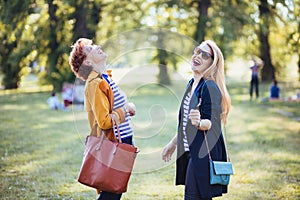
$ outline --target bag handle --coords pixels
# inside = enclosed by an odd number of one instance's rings
[[[119,126],[118,120],[117,120],[115,115],[114,114],[110,114],[111,119],[112,123],[112,127],[113,133],[114,135],[114,125],[116,125],[118,134],[118,142],[121,143],[122,143],[120,131]],[[100,139],[100,141],[103,141],[105,134],[102,129],[100,129],[102,132]]]
[[[110,114],[110,116],[112,120],[112,123],[113,127],[112,125],[113,132],[114,134],[114,125],[116,125],[118,134],[118,142],[121,143],[122,143],[120,131],[119,126],[118,120],[115,118],[118,117],[114,114]]]

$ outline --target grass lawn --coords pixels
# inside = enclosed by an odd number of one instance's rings
[[[34,92],[30,91],[14,92],[1,91],[0,96],[0,140],[0,180],[0,199],[96,199],[96,195],[94,190],[78,183],[77,176],[79,170],[84,149],[84,140],[88,132],[86,115],[84,111],[74,108],[69,111],[57,111],[49,110],[46,101],[51,92]],[[300,199],[300,124],[297,120],[300,116],[300,102],[270,102],[262,103],[258,101],[249,102],[248,97],[248,84],[243,83],[229,85],[233,105],[227,127],[227,139],[231,160],[233,164],[235,173],[232,177],[229,187],[229,193],[215,199]],[[177,126],[177,114],[185,83],[176,83],[170,87],[162,87],[155,84],[148,84],[132,90],[133,87],[123,88],[127,93],[130,91],[129,99],[137,104],[137,114],[132,120],[135,132],[135,143],[141,151],[137,158],[135,167],[128,188],[128,192],[122,195],[124,200],[183,199],[184,186],[174,186],[175,167],[174,160],[167,164],[163,163],[160,156],[162,148],[175,133]],[[267,86],[262,86],[262,95],[267,94]],[[299,89],[299,85],[285,90]]]

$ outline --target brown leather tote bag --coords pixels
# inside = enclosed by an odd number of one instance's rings
[[[114,142],[109,140],[104,136],[106,134],[101,134],[100,138],[93,136],[88,136],[86,142],[85,150],[81,168],[79,174],[78,181],[83,184],[97,189],[103,191],[111,192],[116,193],[122,193],[127,191],[128,182],[133,168],[134,162],[138,152],[139,152],[138,148],[128,144],[122,143],[120,135],[119,125],[117,124],[117,120],[113,120],[115,125],[117,126],[118,134],[118,141]]]

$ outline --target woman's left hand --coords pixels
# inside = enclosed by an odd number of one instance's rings
[[[198,126],[201,119],[201,115],[199,111],[200,110],[192,109],[190,111],[189,118],[191,121],[192,125],[197,126]]]

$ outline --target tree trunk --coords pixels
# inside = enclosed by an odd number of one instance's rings
[[[211,0],[198,0],[197,8],[198,14],[198,21],[196,27],[196,31],[194,35],[194,37],[195,41],[199,43],[203,41],[204,41],[206,34],[206,23],[208,20],[208,8],[209,8],[211,4]]]
[[[90,21],[92,24],[91,28],[89,29],[88,30],[88,37],[91,38],[96,38],[96,34],[98,27],[98,23],[100,22],[101,18],[102,6],[104,5],[100,4],[102,5],[96,5],[98,4],[94,1],[89,2],[92,4],[92,9],[90,11]]]
[[[167,66],[167,58],[168,54],[164,47],[164,41],[165,37],[163,31],[159,31],[158,35],[158,39],[157,42],[158,42],[157,46],[159,47],[158,52],[159,67],[158,82],[161,84],[166,85],[170,85],[171,83],[170,77],[168,73]]]
[[[271,82],[274,78],[275,80],[275,69],[273,65],[272,64],[270,51],[269,36],[269,22],[270,24],[269,18],[271,13],[268,7],[268,3],[267,0],[261,0],[260,2],[259,8],[260,18],[259,31],[260,49],[260,56],[261,58],[264,62],[264,66],[262,70],[262,81],[269,82]]]
[[[20,80],[20,76],[19,73],[21,69],[20,70],[19,66],[11,66],[13,65],[9,63],[9,56],[7,55],[11,55],[13,51],[17,46],[17,42],[15,40],[14,42],[6,44],[4,44],[4,49],[2,49],[3,53],[8,56],[3,56],[1,62],[2,71],[4,76],[3,77],[2,84],[4,85],[4,89],[17,89],[19,85]]]
[[[5,89],[17,89],[21,81],[22,69],[26,64],[20,62],[30,53],[30,52],[33,45],[30,38],[22,39],[23,32],[26,32],[25,27],[28,23],[28,17],[34,10],[36,5],[33,0],[28,0],[26,1],[1,1],[0,12],[1,29],[0,40],[0,71],[3,76],[2,83]],[[27,40],[31,45],[25,45]]]
[[[87,14],[87,9],[84,5],[87,3],[83,1],[79,1],[79,4],[76,3],[75,8],[74,19],[75,17],[74,31],[73,33],[74,41],[78,39],[83,37],[88,38],[88,31],[86,18]]]
[[[296,51],[296,52],[298,56],[298,63],[297,61],[298,69],[298,80],[300,83],[300,47],[298,47]],[[299,44],[300,40],[299,41],[300,38],[300,36],[296,44],[296,45]],[[299,29],[300,31],[300,27],[299,25]]]
[[[300,53],[298,56],[298,79],[300,82]]]
[[[166,85],[170,85],[171,83],[169,75],[167,69],[167,62],[166,60],[167,54],[166,50],[162,50],[160,49],[158,50],[159,64],[159,70],[158,79],[160,84]]]
[[[98,3],[94,1],[89,1],[88,3],[84,1],[76,1],[75,4],[75,10],[74,14],[75,22],[73,30],[73,41],[75,41],[80,38],[85,37],[83,38],[95,39],[98,26],[99,21],[100,23],[102,8],[103,4]]]
[[[9,65],[7,61],[6,64],[7,62],[7,67],[6,67],[4,72],[5,76],[3,78],[4,89],[17,89],[19,85],[20,80],[20,76],[19,75],[20,69],[16,70],[14,70],[14,68],[10,63]]]
[[[54,88],[54,92],[60,90],[61,86],[57,84],[56,74],[58,71],[56,65],[58,61],[59,54],[58,53],[58,45],[59,47],[57,40],[57,28],[58,20],[56,16],[57,6],[58,5],[53,4],[53,0],[49,0],[47,1],[48,5],[48,12],[50,20],[49,27],[49,48],[50,50],[48,56],[48,67],[47,71],[48,75],[48,79],[49,79]]]

